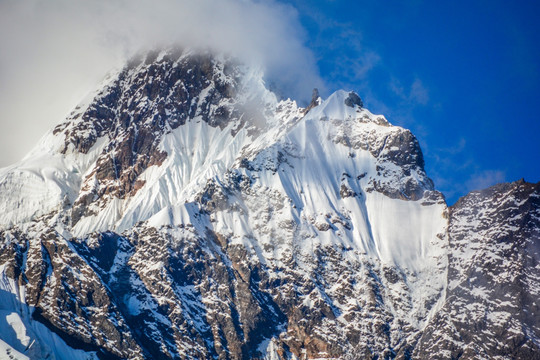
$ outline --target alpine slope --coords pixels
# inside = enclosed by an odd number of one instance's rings
[[[367,110],[357,93],[339,90],[323,100],[315,89],[311,103],[305,108],[268,90],[261,70],[224,55],[183,49],[172,49],[141,54],[113,73],[64,120],[48,133],[24,159],[0,172],[0,357],[19,359],[470,359],[540,359],[540,185],[519,181],[468,194],[450,208],[425,172],[421,147],[412,133]]]

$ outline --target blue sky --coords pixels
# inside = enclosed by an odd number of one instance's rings
[[[420,141],[425,156],[427,172],[451,204],[469,191],[486,187],[502,181],[514,181],[523,177],[530,182],[540,182],[540,119],[538,112],[540,89],[540,2],[480,1],[321,1],[293,0],[287,2],[297,9],[305,34],[306,44],[315,54],[321,74],[327,85],[323,94],[342,88],[356,90],[372,112],[384,114],[393,124],[411,129]]]

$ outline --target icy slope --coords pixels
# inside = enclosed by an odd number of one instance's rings
[[[82,103],[65,121],[44,137],[32,152],[18,164],[2,170],[0,176],[2,202],[0,208],[5,215],[0,220],[4,228],[27,222],[47,213],[69,209],[73,234],[81,235],[97,230],[117,229],[122,230],[197,191],[206,180],[214,175],[222,174],[237,160],[239,151],[262,133],[285,125],[301,113],[293,101],[278,102],[275,96],[264,87],[261,73],[254,69],[243,67],[223,58],[177,51],[163,51],[135,61],[120,72],[111,74],[94,96]]]
[[[63,143],[63,139],[50,133],[45,136],[31,153],[18,163],[6,168],[0,169],[0,211],[2,215],[0,219],[0,226],[5,229],[16,224],[22,224],[53,211],[61,211],[65,205],[69,203],[69,199],[77,195],[81,182],[81,174],[86,173],[106,145],[104,139],[97,142],[86,154],[74,153],[62,155],[59,150]]]

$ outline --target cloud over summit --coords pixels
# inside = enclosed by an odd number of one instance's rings
[[[87,92],[93,89],[107,71],[119,66],[133,53],[174,44],[184,47],[209,49],[230,54],[247,63],[262,67],[267,75],[267,79],[278,87],[284,95],[299,99],[308,99],[313,87],[323,87],[312,52],[304,44],[305,34],[294,8],[274,1],[236,0],[103,0],[93,1],[71,0],[2,0],[0,4],[0,31],[5,35],[0,38],[0,153],[5,154],[0,159],[0,166],[5,166],[21,158],[43,133],[60,121]],[[28,144],[20,144],[21,139],[26,139]]]

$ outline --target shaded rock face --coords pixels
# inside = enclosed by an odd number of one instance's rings
[[[313,108],[319,105],[319,96],[320,98],[319,92],[317,88],[314,88],[312,94],[312,98],[310,104],[305,108],[304,112],[306,113]]]
[[[521,180],[513,183],[496,185],[485,190],[473,192],[459,200],[450,210],[450,223],[449,230],[450,250],[448,276],[448,287],[445,304],[429,323],[414,352],[415,356],[445,359],[458,359],[489,358],[540,359],[540,347],[538,342],[540,315],[540,286],[540,183],[530,184]]]
[[[191,358],[263,359],[260,343],[273,337],[282,358],[300,357],[315,358],[344,358],[349,351],[364,352],[367,359],[382,353],[391,358],[395,356],[390,325],[393,320],[382,293],[386,282],[375,264],[343,263],[342,249],[323,248],[318,251],[310,274],[305,274],[293,254],[282,267],[269,268],[250,259],[245,247],[231,245],[217,234],[207,233],[205,237],[196,236],[192,228],[162,229],[139,227],[121,236],[113,233],[96,234],[86,239],[73,239],[66,245],[57,244],[54,252],[49,252],[50,244],[66,242],[56,234],[43,234],[44,240],[31,241],[27,251],[22,245],[19,253],[28,257],[25,279],[20,282],[28,288],[28,302],[36,308],[35,319],[43,322],[56,331],[73,347],[97,352],[101,358]],[[15,260],[11,267],[21,275],[24,269]],[[403,275],[394,273],[391,282],[403,282]],[[41,257],[32,249],[42,245]],[[328,293],[328,289],[337,285],[338,289]],[[370,345],[354,347],[361,342]],[[348,303],[355,298],[354,306]]]
[[[96,154],[77,185],[73,202],[61,200],[50,213],[19,223],[0,227],[0,289],[19,301],[16,307],[1,310],[24,314],[20,308],[29,307],[29,320],[44,324],[70,346],[102,359],[349,359],[499,358],[536,359],[539,352],[539,275],[540,184],[517,182],[471,193],[449,209],[424,170],[424,161],[418,141],[410,131],[390,125],[384,117],[368,113],[356,93],[337,93],[323,102],[315,91],[310,109],[299,109],[293,101],[261,100],[258,87],[246,89],[244,69],[232,60],[187,52],[165,51],[134,59],[102,88],[88,105],[79,108],[55,130],[63,160],[72,154]],[[170,202],[160,196],[157,210],[124,230],[95,231],[74,235],[73,226],[119,199],[129,199],[148,192],[150,201],[158,196],[158,190],[179,195]],[[180,157],[178,147],[186,147],[185,134],[197,136],[197,151],[212,153],[205,141],[230,150],[213,158],[203,157],[201,181],[185,182],[188,189],[175,189],[192,171],[189,156]],[[40,358],[60,357],[34,333],[35,345],[28,345]],[[169,159],[179,159],[162,172],[163,183],[146,184],[145,171],[165,168]],[[14,173],[0,174],[0,189],[8,189]],[[255,129],[253,119],[269,121],[267,127]],[[197,125],[197,132],[174,132]],[[164,142],[176,144],[165,151]],[[24,189],[35,192],[31,182]]]
[[[116,305],[111,299],[109,289],[96,272],[74,251],[71,243],[67,242],[52,229],[40,230],[31,239],[22,236],[16,232],[6,231],[1,234],[5,244],[9,244],[10,252],[3,249],[4,262],[16,277],[19,285],[25,287],[27,304],[35,309],[32,315],[34,319],[43,323],[57,333],[72,347],[96,352],[101,356],[112,358],[125,358],[141,356],[142,351]],[[10,251],[15,251],[15,256],[11,256]],[[7,276],[11,277],[9,272],[5,272]],[[21,256],[25,260],[20,262]]]
[[[370,181],[370,186],[365,190],[379,192],[393,199],[412,200],[426,199],[424,201],[443,201],[440,193],[436,192],[432,180],[424,173],[424,158],[418,140],[409,130],[397,129],[382,136],[378,133],[366,131],[360,132],[350,132],[344,121],[334,119],[333,123],[337,130],[333,138],[334,141],[355,150],[360,149],[370,152],[377,160],[377,176]],[[388,123],[382,117],[378,123],[385,127]],[[387,166],[388,162],[396,166]]]
[[[381,148],[376,150],[379,158],[381,162],[389,161],[397,166],[399,170],[403,172],[403,178],[408,178],[413,172],[424,169],[424,159],[418,141],[410,131],[406,131],[394,136],[390,136],[384,139],[384,142]],[[420,183],[411,178],[407,179],[400,188],[396,188],[396,186],[386,186],[377,181],[373,183],[374,189],[392,198],[411,200],[418,200],[424,197],[424,193],[425,189],[434,190],[432,181],[426,177]],[[381,167],[380,171],[383,177],[389,177],[390,170]]]
[[[354,92],[350,92],[348,96],[345,100],[345,102],[344,102],[346,106],[353,107],[356,105],[356,106],[363,107],[363,103],[360,97]]]

